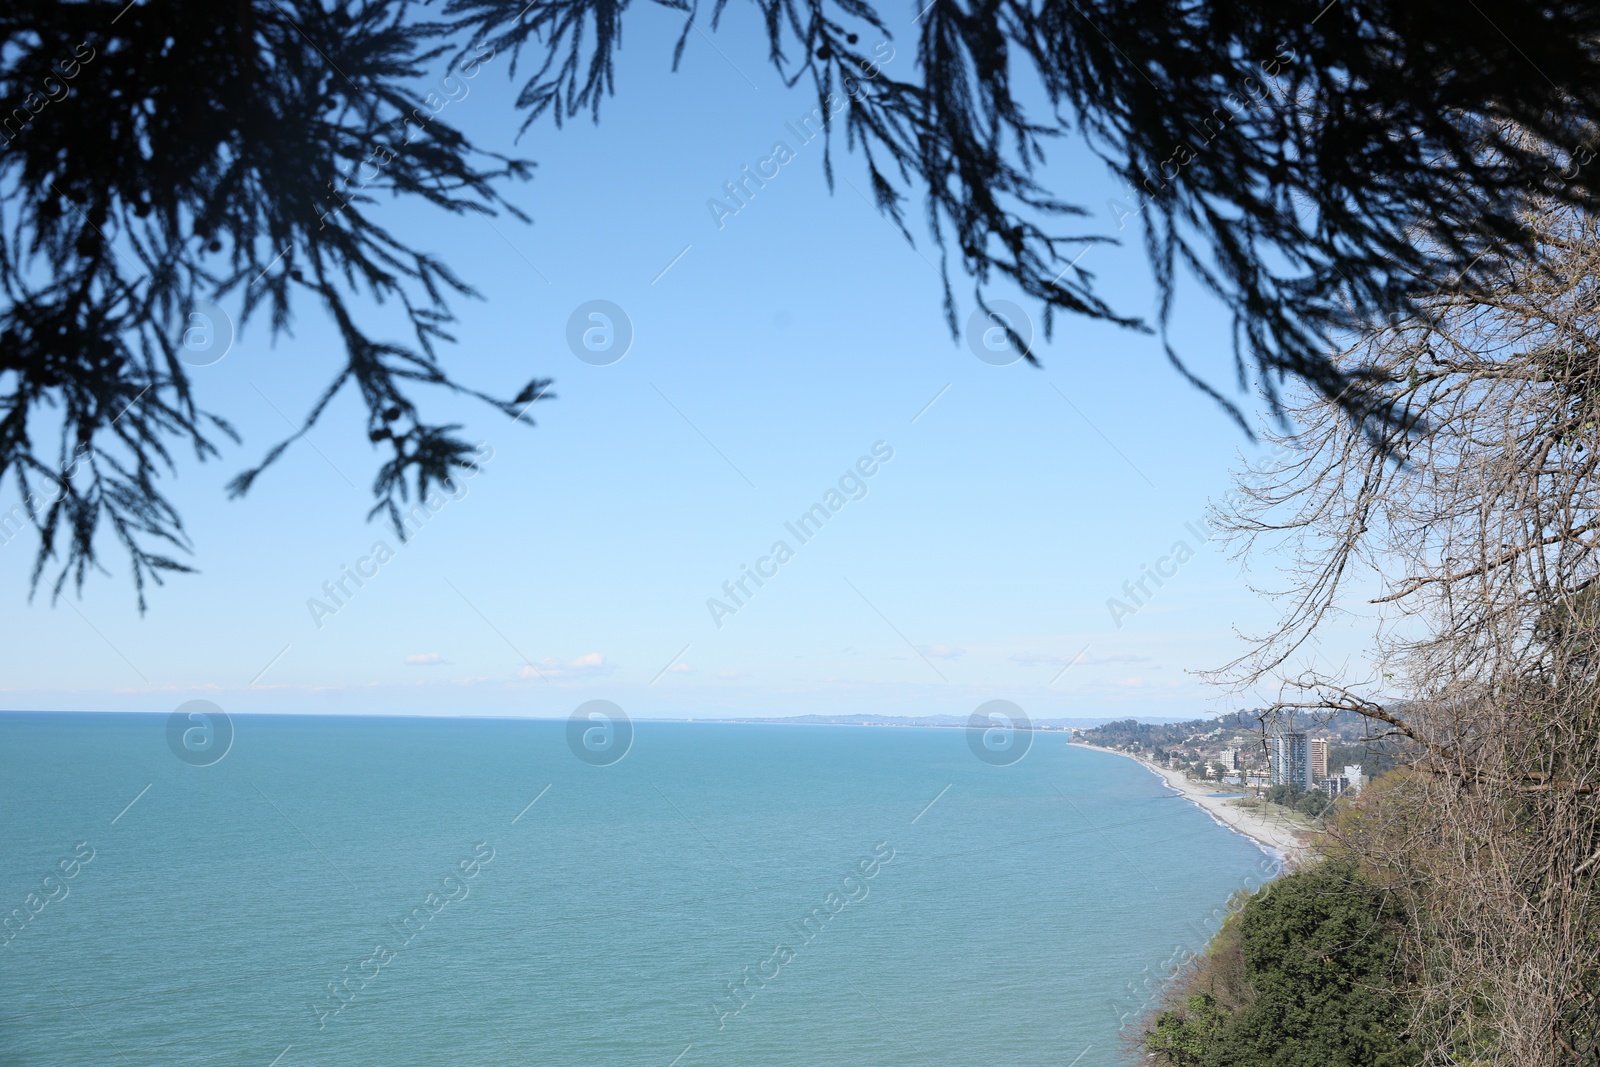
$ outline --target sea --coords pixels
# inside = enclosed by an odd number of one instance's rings
[[[1274,859],[1178,797],[1136,761],[1067,744],[1063,733],[1037,732],[1000,760],[964,729],[669,722],[590,724],[559,721],[392,717],[236,716],[224,722],[150,714],[0,714],[0,1064],[11,1065],[636,1065],[642,1067],[781,1065],[1109,1065],[1129,1062],[1130,1043],[1165,974],[1216,930],[1231,895],[1276,875]]]

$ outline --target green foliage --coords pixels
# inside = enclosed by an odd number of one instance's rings
[[[1105,747],[1122,748],[1134,743],[1153,749],[1158,757],[1164,758],[1169,747],[1177,746],[1198,735],[1209,735],[1216,732],[1253,731],[1259,728],[1253,716],[1233,714],[1213,719],[1200,719],[1177,723],[1142,723],[1131,718],[1077,731],[1074,737],[1085,742]]]
[[[1265,793],[1265,799],[1272,803],[1293,809],[1309,816],[1320,817],[1332,806],[1333,800],[1319,790],[1308,790],[1296,784],[1279,784],[1268,787]]]
[[[1380,890],[1362,881],[1352,865],[1325,863],[1287,876],[1257,892],[1231,920],[1187,983],[1180,1002],[1159,1013],[1144,1041],[1159,1063],[1173,1067],[1401,1067],[1420,1062],[1420,1053],[1404,1036],[1408,1013],[1400,995],[1406,984],[1398,964],[1397,915]],[[1237,1007],[1225,1002],[1231,991]],[[1230,968],[1241,977],[1228,981]],[[1244,991],[1229,988],[1240,980]]]
[[[1209,992],[1190,995],[1184,1002],[1182,1012],[1165,1012],[1157,1018],[1154,1029],[1146,1038],[1148,1048],[1174,1067],[1202,1067],[1215,1061],[1210,1058],[1212,1050],[1224,1041],[1226,1029],[1231,1016],[1217,1007],[1215,996]]]
[[[1295,802],[1293,806],[1299,812],[1314,817],[1319,817],[1325,814],[1332,805],[1333,799],[1318,790],[1305,791]]]
[[[1267,788],[1264,795],[1265,799],[1271,803],[1283,806],[1292,806],[1305,791],[1302,787],[1291,784],[1277,784]]]

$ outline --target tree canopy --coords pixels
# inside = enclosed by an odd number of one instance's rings
[[[1206,955],[1168,991],[1170,1006],[1156,1016],[1144,1040],[1158,1063],[1170,1067],[1228,1067],[1254,1065],[1281,1067],[1399,1067],[1420,1062],[1419,1050],[1405,1035],[1408,1013],[1402,999],[1411,982],[1399,960],[1396,908],[1350,864],[1330,862],[1285,876],[1254,894],[1229,919]]]
[[[1596,204],[1586,170],[1600,113],[1600,10],[1580,2],[1478,2],[1067,0],[929,0],[911,23],[916,62],[881,68],[872,47],[904,22],[861,0],[757,0],[771,65],[821,104],[848,94],[838,135],[850,166],[865,167],[878,206],[912,239],[915,204],[941,257],[946,315],[954,332],[960,306],[1020,290],[1041,309],[1046,336],[1058,311],[1166,334],[1178,280],[1188,272],[1232,311],[1238,384],[1299,381],[1365,417],[1368,369],[1329,358],[1343,335],[1446,289],[1479,289],[1537,250],[1519,213],[1533,195],[1588,213]],[[374,445],[388,451],[373,480],[377,515],[468,461],[459,426],[429,422],[417,386],[469,392],[511,416],[549,395],[549,381],[513,382],[496,392],[458,380],[445,364],[456,299],[473,294],[468,281],[379,224],[370,209],[380,195],[422,199],[447,212],[522,215],[503,194],[532,164],[479,149],[449,123],[442,107],[487,58],[520,82],[521,125],[600,115],[614,84],[628,4],[617,0],[273,0],[62,3],[22,0],[0,17],[0,479],[10,474],[40,540],[34,587],[54,564],[53,593],[96,566],[96,531],[110,529],[130,555],[142,606],[145,582],[186,568],[184,525],[159,484],[181,448],[207,459],[234,430],[195,396],[177,342],[190,308],[225,299],[283,331],[293,306],[320,305],[335,323],[346,349],[299,432],[314,424],[340,389],[359,391]],[[1077,258],[1086,245],[1141,236],[1161,297],[1152,313],[1110,305]],[[1069,137],[1087,145],[1127,187],[1105,206],[1043,183],[1045,151]],[[692,32],[716,31],[728,1],[656,0],[683,15],[674,61]],[[406,342],[375,338],[362,310],[372,300],[398,302],[412,325]],[[231,485],[242,494],[299,434],[272,446]],[[1224,403],[1229,389],[1191,379]]]

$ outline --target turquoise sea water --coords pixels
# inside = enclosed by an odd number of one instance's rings
[[[1125,1058],[1117,1034],[1176,947],[1202,944],[1231,891],[1272,873],[1261,851],[1179,799],[1136,763],[1039,734],[1026,758],[1003,768],[977,760],[960,730],[640,722],[627,757],[608,767],[579,761],[560,722],[386,718],[235,717],[232,749],[210,767],[182,763],[168,746],[166,716],[0,715],[0,911],[14,915],[0,951],[0,1064],[433,1065],[797,1065],[1116,1064]]]

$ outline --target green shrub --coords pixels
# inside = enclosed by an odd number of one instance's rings
[[[1400,995],[1405,985],[1397,960],[1396,915],[1380,890],[1361,880],[1352,865],[1325,863],[1281,878],[1255,894],[1228,921],[1194,972],[1179,981],[1145,1037],[1145,1047],[1167,1067],[1399,1067],[1420,1062],[1419,1052],[1403,1037],[1408,1014]]]

